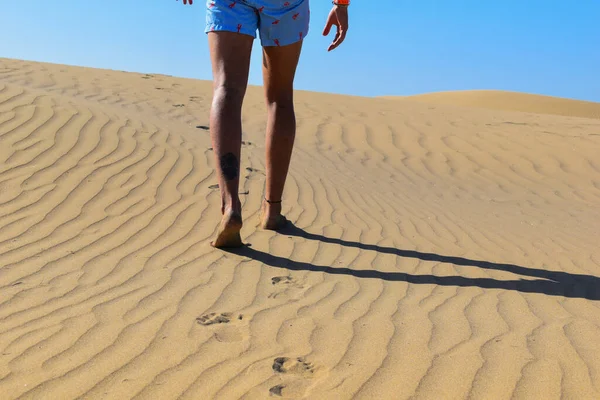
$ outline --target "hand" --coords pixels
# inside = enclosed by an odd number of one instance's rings
[[[188,4],[188,2],[190,6],[191,5],[193,4],[193,0],[183,0],[183,4]],[[178,1],[180,0],[176,0]]]
[[[327,50],[330,51],[339,46],[345,39],[348,28],[348,6],[334,6],[328,16],[327,20],[326,25],[323,31],[323,35],[326,36],[329,34],[332,26],[335,25],[337,29],[336,34],[333,41]]]

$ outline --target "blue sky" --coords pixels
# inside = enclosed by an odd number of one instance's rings
[[[388,95],[406,95],[436,91],[472,89],[503,89],[596,101],[600,99],[600,0],[454,0],[354,0],[350,9],[350,30],[345,43],[333,52],[325,52],[330,40],[320,35],[331,4],[330,0],[311,0],[311,30],[305,42],[296,82],[297,89],[367,96]],[[0,57],[14,58],[206,79],[212,79],[206,37],[204,33],[205,1],[196,0],[192,8],[174,0],[53,0],[4,1],[0,13]],[[261,85],[260,47],[256,41],[249,84]]]

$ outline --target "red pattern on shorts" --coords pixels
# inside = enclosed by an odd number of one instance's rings
[[[228,6],[231,10],[235,7],[238,1],[232,1]],[[292,19],[297,22],[300,15],[300,13],[296,13],[292,15]],[[256,9],[257,13],[263,13],[266,6],[261,6],[260,8]],[[208,4],[208,8],[212,8],[216,6],[215,0]],[[277,46],[281,46],[279,39],[273,39],[274,44]],[[240,33],[243,26],[242,24],[237,24],[237,32]],[[280,21],[281,20],[277,19],[272,22],[272,25],[279,25]],[[303,32],[301,30],[298,34],[300,40],[302,40],[304,36]],[[282,6],[286,7],[290,6],[290,2],[286,1]],[[214,26],[210,28],[210,32],[215,30]],[[310,14],[310,10],[306,11]]]

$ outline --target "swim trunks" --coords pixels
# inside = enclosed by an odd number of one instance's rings
[[[207,0],[206,27],[205,32],[222,31],[236,32],[256,37],[256,30],[260,32],[261,46],[283,46],[292,44],[301,40],[308,34],[310,13],[309,8],[309,0]]]

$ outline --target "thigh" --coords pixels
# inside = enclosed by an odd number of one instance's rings
[[[232,32],[224,31],[209,32],[208,36],[212,67],[213,75],[213,80],[215,87],[225,87],[229,89],[245,90],[247,86],[253,38],[249,36]]]
[[[291,101],[293,97],[293,84],[302,46],[303,41],[298,41],[290,45],[278,47],[263,47],[263,74],[265,94],[267,102]]]

